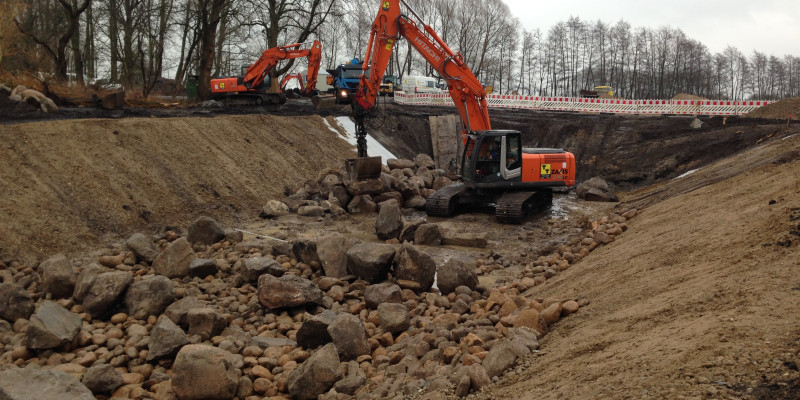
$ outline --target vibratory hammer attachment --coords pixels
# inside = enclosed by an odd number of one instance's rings
[[[380,177],[382,166],[382,161],[380,156],[372,157],[368,157],[367,152],[366,130],[363,123],[363,116],[361,117],[356,117],[356,139],[358,158],[350,159],[346,159],[346,169],[351,181],[361,181],[371,179],[376,179]]]

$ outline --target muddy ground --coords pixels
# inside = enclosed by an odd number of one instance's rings
[[[498,225],[486,214],[466,214],[448,221],[433,219],[448,229],[485,231],[491,242],[483,249],[444,247],[425,249],[438,257],[502,258],[509,267],[481,276],[484,285],[498,285],[518,279],[523,266],[580,233],[587,223],[620,208],[639,207],[641,214],[631,221],[627,232],[535,290],[534,297],[587,297],[591,304],[558,324],[542,339],[542,349],[496,383],[473,395],[477,398],[684,398],[798,398],[800,350],[799,274],[800,203],[800,135],[783,121],[746,118],[702,118],[703,127],[692,130],[688,117],[634,117],[492,110],[493,128],[521,130],[526,146],[565,147],[579,159],[579,180],[602,175],[620,194],[623,204],[585,203],[568,193],[557,196],[555,207],[517,226]],[[277,108],[171,109],[130,109],[111,111],[68,107],[54,117],[34,112],[0,112],[0,261],[18,260],[32,265],[60,251],[77,258],[109,252],[131,233],[184,229],[196,216],[209,215],[228,226],[290,239],[338,231],[362,240],[374,240],[374,216],[311,219],[289,216],[276,220],[258,220],[258,210],[269,198],[279,198],[299,182],[310,179],[354,154],[318,116],[347,115],[346,106],[318,112],[304,99]],[[369,122],[369,131],[401,158],[429,152],[427,116],[452,113],[453,109],[401,107],[387,103]],[[428,393],[427,398],[448,398],[446,393]],[[409,211],[406,218],[425,217]]]

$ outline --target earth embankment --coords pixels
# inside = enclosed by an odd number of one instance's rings
[[[285,191],[329,166],[338,167],[337,161],[355,155],[351,146],[328,128],[320,116],[279,117],[268,115],[243,115],[211,118],[147,118],[66,120],[5,125],[0,134],[0,182],[5,192],[0,198],[0,259],[17,259],[25,261],[47,257],[57,252],[73,253],[97,246],[100,241],[139,231],[160,231],[169,226],[182,227],[199,215],[207,215],[230,224],[241,218],[252,219],[268,199],[280,197]]]

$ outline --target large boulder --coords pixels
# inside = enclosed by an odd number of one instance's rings
[[[438,225],[433,223],[429,224],[423,224],[419,226],[416,230],[414,234],[414,243],[417,245],[424,245],[437,246],[442,243],[443,237]]]
[[[182,278],[188,276],[190,263],[196,256],[189,242],[186,238],[182,237],[169,244],[165,250],[157,256],[152,265],[156,273],[170,278]]]
[[[340,365],[340,359],[337,353],[336,347],[332,344],[328,344],[317,351],[313,354],[297,368],[290,373],[287,382],[288,391],[295,399],[306,400],[317,399],[318,396],[328,391],[342,376]]]
[[[189,310],[187,317],[189,325],[188,335],[199,335],[202,340],[207,340],[220,334],[227,326],[227,320],[218,310],[211,308],[197,308]]]
[[[116,272],[108,272],[100,274],[97,276],[88,293],[82,302],[84,310],[96,319],[104,316],[110,314],[116,304],[120,302],[125,291],[133,282],[133,278],[130,273],[122,271]]]
[[[336,316],[334,312],[330,310],[326,310],[321,313],[314,316],[303,323],[296,333],[297,344],[307,349],[312,349],[330,343],[332,339],[327,329]]]
[[[377,206],[369,195],[357,195],[352,198],[347,205],[347,211],[352,214],[366,214],[376,212]]]
[[[165,315],[171,319],[176,324],[185,329],[188,329],[188,312],[192,309],[199,308],[203,308],[207,306],[206,302],[200,300],[196,297],[192,296],[187,296],[173,303],[166,308]]]
[[[399,251],[398,251],[394,261],[394,274],[396,279],[413,281],[419,283],[420,287],[420,291],[427,291],[433,286],[437,268],[434,259],[429,255],[419,250],[414,246],[405,242]]]
[[[196,258],[190,262],[189,269],[189,277],[197,277],[204,278],[208,276],[214,276],[219,270],[216,261],[212,259]]]
[[[205,216],[201,216],[191,223],[188,229],[188,241],[191,243],[200,243],[208,245],[213,244],[225,239],[225,232],[221,225],[211,218]]]
[[[34,302],[29,293],[23,288],[15,284],[9,283],[2,283],[0,286],[0,317],[12,323],[21,318],[28,319],[33,313],[35,309]]]
[[[423,168],[431,170],[435,168],[435,163],[431,156],[423,153],[419,153],[414,159],[414,163],[417,168]]]
[[[513,366],[519,357],[523,357],[531,353],[529,348],[522,344],[504,339],[493,346],[486,356],[481,365],[485,368],[486,372],[491,379],[500,375],[507,369]]]
[[[395,250],[394,246],[387,244],[362,243],[352,246],[347,252],[348,264],[348,268],[351,273],[371,283],[379,282],[385,280],[395,255]]]
[[[339,313],[328,326],[327,330],[331,337],[340,357],[344,360],[353,360],[362,355],[369,354],[371,348],[367,338],[367,332],[362,322],[357,316],[347,313]]]
[[[147,361],[156,360],[162,358],[170,358],[176,354],[183,346],[189,344],[190,340],[181,328],[174,323],[170,318],[165,315],[161,315],[152,329],[148,346]]]
[[[295,307],[310,304],[319,304],[323,296],[322,291],[310,281],[301,277],[294,275],[285,275],[279,278],[266,274],[258,278],[258,298],[260,303],[269,310],[274,309],[290,307]]]
[[[125,107],[125,90],[119,90],[105,96],[100,100],[99,104],[101,108],[108,110],[116,110]]]
[[[206,344],[191,344],[183,347],[178,353],[173,366],[172,387],[179,400],[231,400],[236,394],[236,390],[241,372],[237,365],[235,356],[227,351]]]
[[[11,368],[0,373],[0,399],[7,400],[94,400],[95,398],[91,391],[72,375],[54,369],[36,368]]]
[[[125,296],[125,304],[129,315],[135,315],[141,313],[148,315],[160,315],[175,300],[176,296],[175,283],[168,278],[160,275],[154,275],[135,282],[129,288]]]
[[[77,336],[81,329],[82,323],[81,317],[69,311],[56,302],[50,301],[44,301],[36,312],[30,319],[26,333],[25,342],[27,347],[34,350],[45,349],[52,349],[71,342]]]
[[[398,169],[413,168],[416,166],[414,161],[407,159],[395,159],[389,158],[391,159],[387,159],[387,165],[391,170]]]
[[[261,276],[266,274],[278,277],[282,276],[286,272],[281,265],[273,259],[269,257],[255,257],[242,259],[237,270],[247,282],[257,282]]]
[[[380,194],[383,190],[383,183],[380,179],[376,178],[375,179],[357,180],[352,181],[348,186],[349,193],[350,191],[354,196]]]
[[[576,193],[578,197],[589,201],[614,202],[619,201],[617,196],[611,191],[609,185],[602,178],[594,177],[580,184],[576,189]]]
[[[396,284],[389,282],[380,283],[368,286],[365,290],[364,299],[368,308],[375,309],[382,303],[402,303],[403,300],[402,295],[402,289]]]
[[[51,257],[39,265],[39,270],[41,274],[41,280],[42,290],[44,294],[50,294],[52,299],[68,298],[72,296],[75,284],[75,274],[69,261],[62,253]]]
[[[448,294],[454,292],[457,287],[464,286],[474,290],[478,283],[477,275],[472,267],[457,259],[451,258],[438,268],[437,285],[442,294]]]
[[[317,254],[326,276],[340,278],[348,275],[347,266],[347,251],[350,246],[349,240],[343,235],[339,233],[335,233],[322,237],[317,242]]]
[[[382,240],[395,239],[399,237],[404,225],[404,221],[399,206],[393,203],[390,203],[380,208],[375,224],[375,228],[377,237]]]
[[[266,205],[263,206],[259,215],[262,218],[274,218],[286,215],[290,213],[289,207],[284,203],[280,201],[276,200],[269,200]]]
[[[381,328],[386,332],[396,333],[406,331],[410,325],[410,317],[408,309],[404,304],[394,303],[381,303],[377,309]]]
[[[80,382],[89,389],[93,394],[109,394],[124,384],[122,374],[116,370],[109,364],[97,364],[87,369]]]
[[[418,218],[408,221],[406,221],[398,239],[400,243],[407,242],[414,242],[415,235],[418,228],[427,222],[424,218]]]
[[[72,298],[77,302],[82,303],[94,283],[96,277],[104,271],[103,267],[96,263],[90,263],[90,264],[82,268],[80,272],[78,273]]]
[[[138,260],[144,261],[151,264],[159,254],[152,239],[149,237],[141,233],[136,233],[127,239],[126,246],[134,253]]]
[[[317,247],[317,243],[313,240],[307,239],[300,239],[292,243],[292,252],[297,260],[306,264],[320,263]]]

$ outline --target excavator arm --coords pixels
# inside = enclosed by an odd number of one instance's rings
[[[319,41],[315,40],[310,48],[302,48],[303,43],[299,43],[267,49],[262,54],[257,61],[247,68],[247,69],[241,82],[248,88],[255,88],[260,86],[263,82],[267,74],[282,60],[305,57],[309,57],[309,73],[311,72],[313,62],[317,63],[316,70],[319,70],[319,61],[321,58],[321,46]]]
[[[462,55],[451,50],[429,25],[425,24],[408,4],[403,0],[383,0],[381,4],[378,14],[372,26],[363,65],[365,73],[361,75],[359,87],[355,95],[354,112],[356,123],[356,134],[358,139],[363,139],[363,150],[361,141],[357,141],[359,157],[366,157],[366,143],[363,119],[374,107],[379,94],[378,90],[388,66],[393,47],[399,38],[405,38],[425,59],[447,83],[449,92],[457,108],[464,127],[463,136],[473,131],[491,129],[485,93],[483,86],[464,62]],[[400,12],[401,2],[419,22],[419,24]],[[368,77],[366,73],[368,68],[372,68]]]
[[[316,89],[317,80],[322,58],[321,46],[318,41],[314,41],[308,55],[308,68],[307,77],[304,88],[304,96],[311,96]]]

